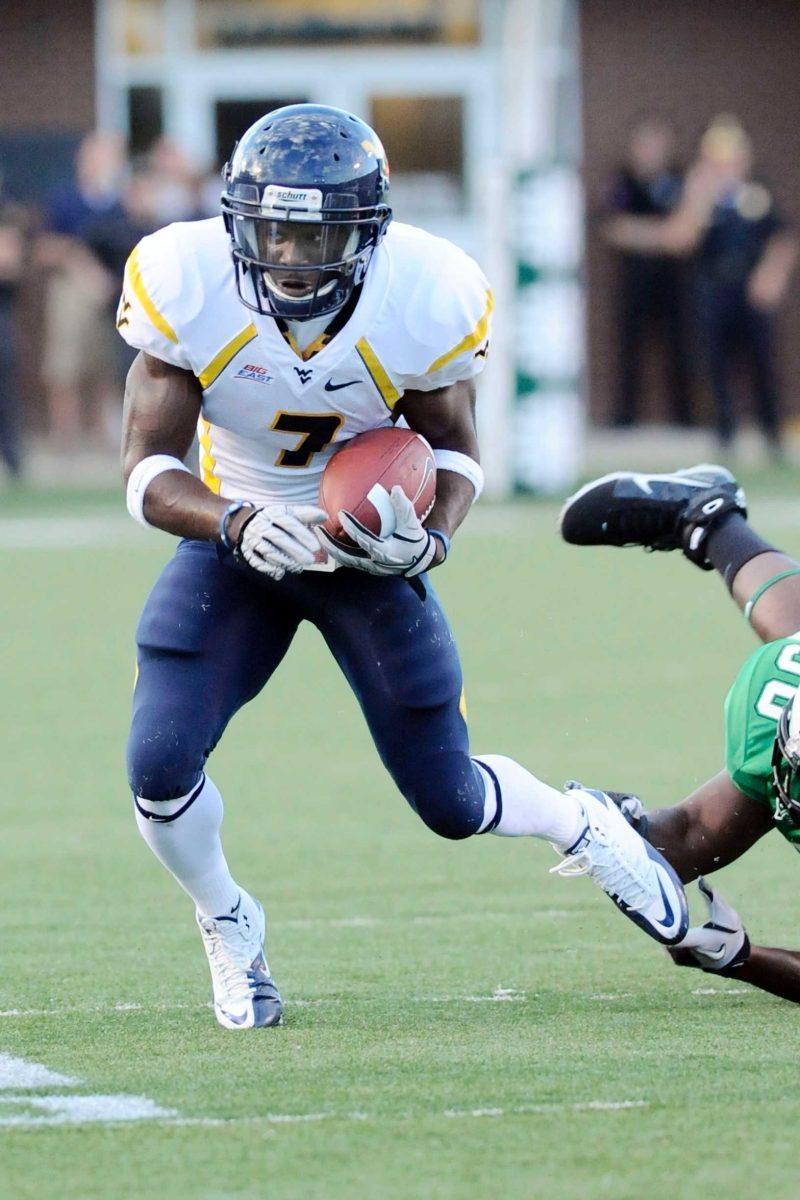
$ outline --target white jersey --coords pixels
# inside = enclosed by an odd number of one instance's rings
[[[395,405],[407,389],[432,391],[477,375],[485,363],[493,296],[478,265],[452,243],[408,225],[393,223],[372,258],[360,297],[349,320],[325,345],[320,338],[303,351],[283,335],[275,320],[250,311],[238,297],[228,236],[221,218],[170,225],[142,240],[129,257],[117,321],[120,333],[130,345],[196,375],[203,390],[199,429],[201,478],[212,491],[229,499],[316,503],[323,469],[337,447],[359,433],[391,424]]]

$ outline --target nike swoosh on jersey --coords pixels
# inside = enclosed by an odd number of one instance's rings
[[[330,392],[340,390],[347,387],[352,386],[360,382],[360,380],[354,380],[336,384],[331,380],[327,380],[325,384],[325,390]]]

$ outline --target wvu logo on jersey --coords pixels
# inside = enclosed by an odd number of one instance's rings
[[[237,373],[234,378],[252,380],[263,384],[267,384],[273,381],[274,376],[270,375],[264,367],[253,364],[246,364]]]
[[[303,385],[309,382],[313,375],[313,369],[305,369],[297,367],[293,367]]]

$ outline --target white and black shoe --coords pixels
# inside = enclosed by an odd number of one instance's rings
[[[280,1023],[283,1011],[281,997],[270,974],[264,950],[265,918],[262,906],[242,889],[237,905],[230,914],[214,917],[196,916],[208,959],[212,979],[215,1016],[219,1024],[227,1029],[247,1029],[274,1026]]]
[[[571,782],[565,786],[581,805],[586,823],[581,835],[571,847],[563,851],[563,861],[551,871],[564,876],[588,875],[609,897],[618,909],[643,929],[650,937],[665,945],[674,945],[685,937],[689,927],[688,906],[683,886],[675,871],[661,854],[638,834],[608,794]]]
[[[734,512],[746,517],[747,511],[744,491],[727,468],[711,464],[701,465],[667,474],[619,472],[604,476],[585,485],[566,501],[559,519],[560,532],[566,542],[577,545],[642,546],[652,551],[682,550],[686,557],[702,569],[712,569],[703,550],[709,530],[726,515]]]

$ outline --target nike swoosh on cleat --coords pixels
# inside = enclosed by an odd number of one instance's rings
[[[229,1010],[220,1009],[220,1013],[228,1020],[235,1025],[242,1026],[247,1021],[248,1017],[247,1013],[241,1016],[237,1016],[228,1011]]]
[[[672,907],[665,891],[663,883],[657,872],[658,881],[664,908],[664,915],[663,919],[654,919],[654,924],[662,927],[666,932],[674,925],[675,919]]]
[[[682,885],[668,861],[644,838],[648,856],[655,864],[657,877],[664,907],[664,915],[663,922],[650,917],[646,918],[646,923],[663,934],[665,944],[676,945],[686,934],[689,924],[689,916],[685,903],[680,903],[683,892]],[[678,909],[675,913],[665,890],[663,880],[664,875],[676,890]],[[674,931],[670,933],[670,925]]]
[[[726,948],[722,944],[717,951],[713,951],[706,949],[701,949],[697,948],[696,952],[704,958],[708,958],[714,961],[719,961],[724,956]]]
[[[646,495],[653,495],[651,481],[662,483],[674,483],[684,487],[694,487],[700,489],[707,489],[713,485],[713,481],[706,479],[693,479],[688,477],[672,474],[657,474],[649,476],[638,473],[632,473],[628,478],[631,484],[637,487]],[[624,474],[619,482],[625,482]]]

